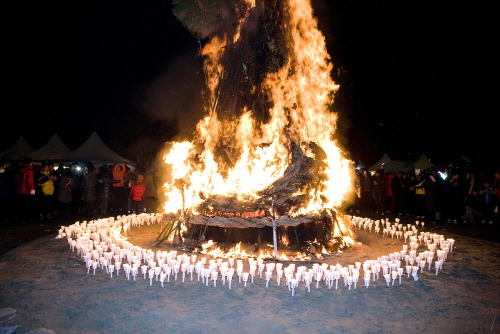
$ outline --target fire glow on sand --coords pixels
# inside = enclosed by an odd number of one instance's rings
[[[249,283],[267,289],[271,283],[288,290],[294,297],[296,289],[304,288],[310,293],[311,285],[316,289],[339,289],[339,279],[347,290],[358,289],[358,281],[362,276],[365,289],[372,285],[385,284],[389,287],[404,284],[403,279],[419,280],[419,274],[431,274],[437,276],[449,254],[453,251],[455,240],[446,238],[442,235],[421,231],[413,224],[402,225],[397,221],[392,223],[384,220],[376,221],[367,218],[355,217],[347,217],[354,228],[366,230],[383,238],[395,238],[402,242],[402,250],[370,260],[343,266],[339,264],[313,263],[311,267],[301,265],[300,261],[269,261],[253,256],[243,259],[233,258],[214,258],[201,254],[179,254],[176,250],[156,252],[136,246],[127,241],[126,232],[134,227],[161,223],[162,215],[158,214],[135,215],[112,217],[86,222],[76,222],[59,230],[58,238],[67,240],[70,247],[86,264],[87,274],[98,275],[109,275],[110,279],[123,279],[140,282],[149,279],[148,284],[163,287],[167,284],[183,284],[194,283],[217,287],[217,281],[231,290],[233,279],[237,281],[239,287],[245,288]],[[388,233],[380,233],[381,228]],[[138,274],[142,279],[137,279]]]

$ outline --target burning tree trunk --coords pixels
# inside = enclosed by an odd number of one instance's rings
[[[217,61],[222,66],[213,74],[217,76],[218,84],[210,101],[208,108],[216,112],[219,118],[231,119],[235,117],[239,117],[245,108],[253,110],[253,114],[261,121],[269,120],[269,110],[272,106],[270,95],[263,84],[267,73],[276,73],[284,64],[287,58],[287,50],[282,29],[283,25],[283,7],[287,2],[280,0],[263,0],[255,2],[253,8],[251,1],[217,0],[174,0],[174,13],[189,31],[201,40],[217,38],[223,40],[224,53]],[[205,55],[207,76],[210,76],[208,68],[214,61]],[[248,24],[240,24],[241,21],[248,21]]]
[[[174,14],[201,41],[207,83],[206,98],[206,116],[198,124],[193,142],[173,143],[165,162],[172,167],[172,182],[166,184],[166,196],[165,211],[175,217],[182,214],[187,224],[216,226],[222,228],[269,228],[274,218],[281,227],[293,227],[320,222],[331,230],[337,223],[335,211],[343,202],[350,188],[350,163],[338,147],[334,137],[337,115],[330,110],[337,87],[329,75],[333,68],[326,47],[323,35],[318,31],[309,0],[174,0]],[[277,209],[270,214],[271,201]]]

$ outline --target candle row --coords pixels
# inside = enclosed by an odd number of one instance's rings
[[[105,270],[112,279],[114,273],[118,276],[121,268],[128,280],[134,279],[141,273],[144,279],[149,278],[150,284],[158,280],[163,288],[165,280],[170,283],[170,276],[177,282],[178,274],[182,274],[182,283],[188,275],[194,281],[193,275],[197,275],[197,281],[207,285],[212,281],[215,287],[219,279],[230,287],[235,274],[239,282],[246,286],[249,279],[253,284],[255,275],[266,281],[266,289],[269,285],[269,281],[275,279],[278,286],[284,278],[284,284],[294,296],[294,290],[303,282],[309,292],[311,283],[315,281],[318,290],[321,280],[330,290],[334,284],[338,290],[338,281],[343,280],[344,284],[349,290],[356,289],[360,275],[364,280],[364,285],[367,289],[371,283],[380,280],[380,273],[388,286],[393,286],[397,280],[401,286],[402,275],[418,280],[418,272],[422,273],[426,266],[430,272],[433,264],[437,276],[448,255],[452,251],[455,240],[433,233],[419,231],[414,225],[408,224],[404,226],[397,221],[393,223],[385,220],[375,221],[366,218],[349,217],[352,226],[372,232],[374,226],[376,234],[378,227],[388,231],[382,237],[390,235],[409,243],[402,245],[403,250],[372,260],[368,260],[363,263],[357,262],[346,267],[339,264],[333,265],[314,263],[311,268],[291,264],[284,268],[282,263],[269,262],[265,264],[263,259],[248,258],[247,271],[244,270],[243,260],[232,258],[224,260],[220,258],[210,260],[206,257],[197,260],[197,255],[178,254],[174,251],[153,251],[136,246],[127,241],[123,235],[132,227],[161,222],[161,214],[142,214],[136,215],[112,217],[74,224],[60,229],[59,238],[66,238],[72,251],[77,253],[85,261],[88,275],[92,269],[94,276],[97,269]],[[428,250],[420,252],[416,249],[425,244]]]

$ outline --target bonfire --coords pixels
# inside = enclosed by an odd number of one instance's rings
[[[338,88],[331,76],[333,65],[326,50],[325,38],[319,30],[309,0],[204,0],[174,0],[174,15],[200,40],[200,55],[203,59],[206,78],[205,102],[205,117],[199,121],[192,141],[170,143],[164,159],[171,173],[165,188],[166,201],[164,207],[168,223],[158,238],[161,242],[176,235],[181,239],[208,241],[207,231],[227,243],[232,235],[241,238],[245,235],[257,240],[257,245],[269,239],[272,228],[275,252],[277,240],[284,246],[292,240],[298,245],[311,244],[315,241],[325,245],[342,244],[350,237],[350,229],[342,221],[338,211],[351,192],[351,177],[352,163],[346,157],[336,139],[337,114],[333,109],[334,95]],[[234,230],[245,229],[245,234]],[[247,229],[257,229],[252,234]]]

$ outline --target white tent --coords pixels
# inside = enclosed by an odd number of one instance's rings
[[[388,155],[387,153],[384,153],[382,157],[371,167],[370,166],[369,171],[374,172],[374,171],[382,169],[384,164],[391,162],[392,160]]]
[[[32,160],[56,160],[60,159],[72,151],[65,145],[57,134],[54,134],[48,141],[48,142],[37,150],[28,155]]]
[[[27,156],[35,150],[29,145],[22,135],[13,145],[6,150],[0,154],[0,158],[5,161],[21,160],[25,157]]]
[[[405,161],[393,160],[393,161],[383,164],[383,169],[385,173],[396,173],[400,172],[409,173],[414,173],[415,169],[415,167],[414,163],[409,162]]]
[[[96,132],[93,132],[87,140],[79,147],[70,153],[62,157],[60,160],[73,161],[83,161],[81,160],[90,161],[95,166],[99,166],[105,164],[123,163],[134,167],[135,163],[121,156],[112,150],[107,146],[103,142]]]
[[[422,153],[419,158],[415,161],[415,168],[421,170],[426,170],[430,168],[434,167],[434,165],[427,156],[423,153]]]

